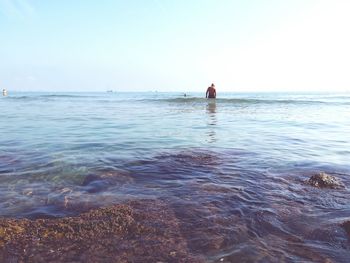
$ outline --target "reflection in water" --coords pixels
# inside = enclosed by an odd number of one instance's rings
[[[217,125],[216,108],[216,100],[209,99],[208,102],[206,109],[206,111],[208,115],[208,123],[207,121],[208,130],[206,134],[208,135],[208,141],[209,143],[213,143],[217,141],[216,131],[215,130],[215,126]]]

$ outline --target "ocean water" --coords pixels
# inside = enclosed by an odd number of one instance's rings
[[[206,100],[201,93],[173,93],[148,92],[144,93],[10,93],[8,97],[0,97],[0,216],[12,218],[39,218],[73,216],[89,209],[135,200],[159,200],[174,212],[190,251],[208,261],[229,262],[305,262],[346,262],[350,257],[349,235],[339,225],[350,217],[350,94],[333,94],[219,93],[217,100]],[[310,176],[319,172],[325,172],[340,178],[346,189],[318,189],[304,183]]]

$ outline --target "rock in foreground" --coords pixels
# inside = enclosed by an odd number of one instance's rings
[[[312,176],[307,182],[309,184],[315,187],[324,188],[338,189],[343,188],[345,187],[343,183],[337,178],[331,175],[322,172]]]
[[[177,219],[169,208],[160,201],[137,201],[131,202],[126,205],[117,205],[110,207],[93,210],[76,217],[56,219],[40,219],[33,221],[26,219],[0,219],[0,262],[158,262],[199,262],[199,260],[191,256],[187,248],[187,244],[181,233]]]

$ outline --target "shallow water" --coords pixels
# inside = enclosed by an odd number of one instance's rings
[[[162,201],[177,218],[181,232],[190,251],[208,261],[238,262],[323,261],[346,262],[350,255],[349,237],[339,224],[350,219],[349,190],[350,176],[350,94],[220,94],[217,100],[202,99],[201,94],[159,93],[142,93],[15,93],[0,99],[0,198],[0,215],[6,217],[24,217],[33,218],[70,216],[97,207],[136,200],[154,199]],[[336,175],[345,185],[346,189],[316,189],[303,182],[313,174],[321,171]]]

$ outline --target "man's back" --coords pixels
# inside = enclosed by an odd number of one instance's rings
[[[216,91],[214,87],[213,88],[213,84],[212,86],[208,87],[206,94],[206,98],[216,98]]]

